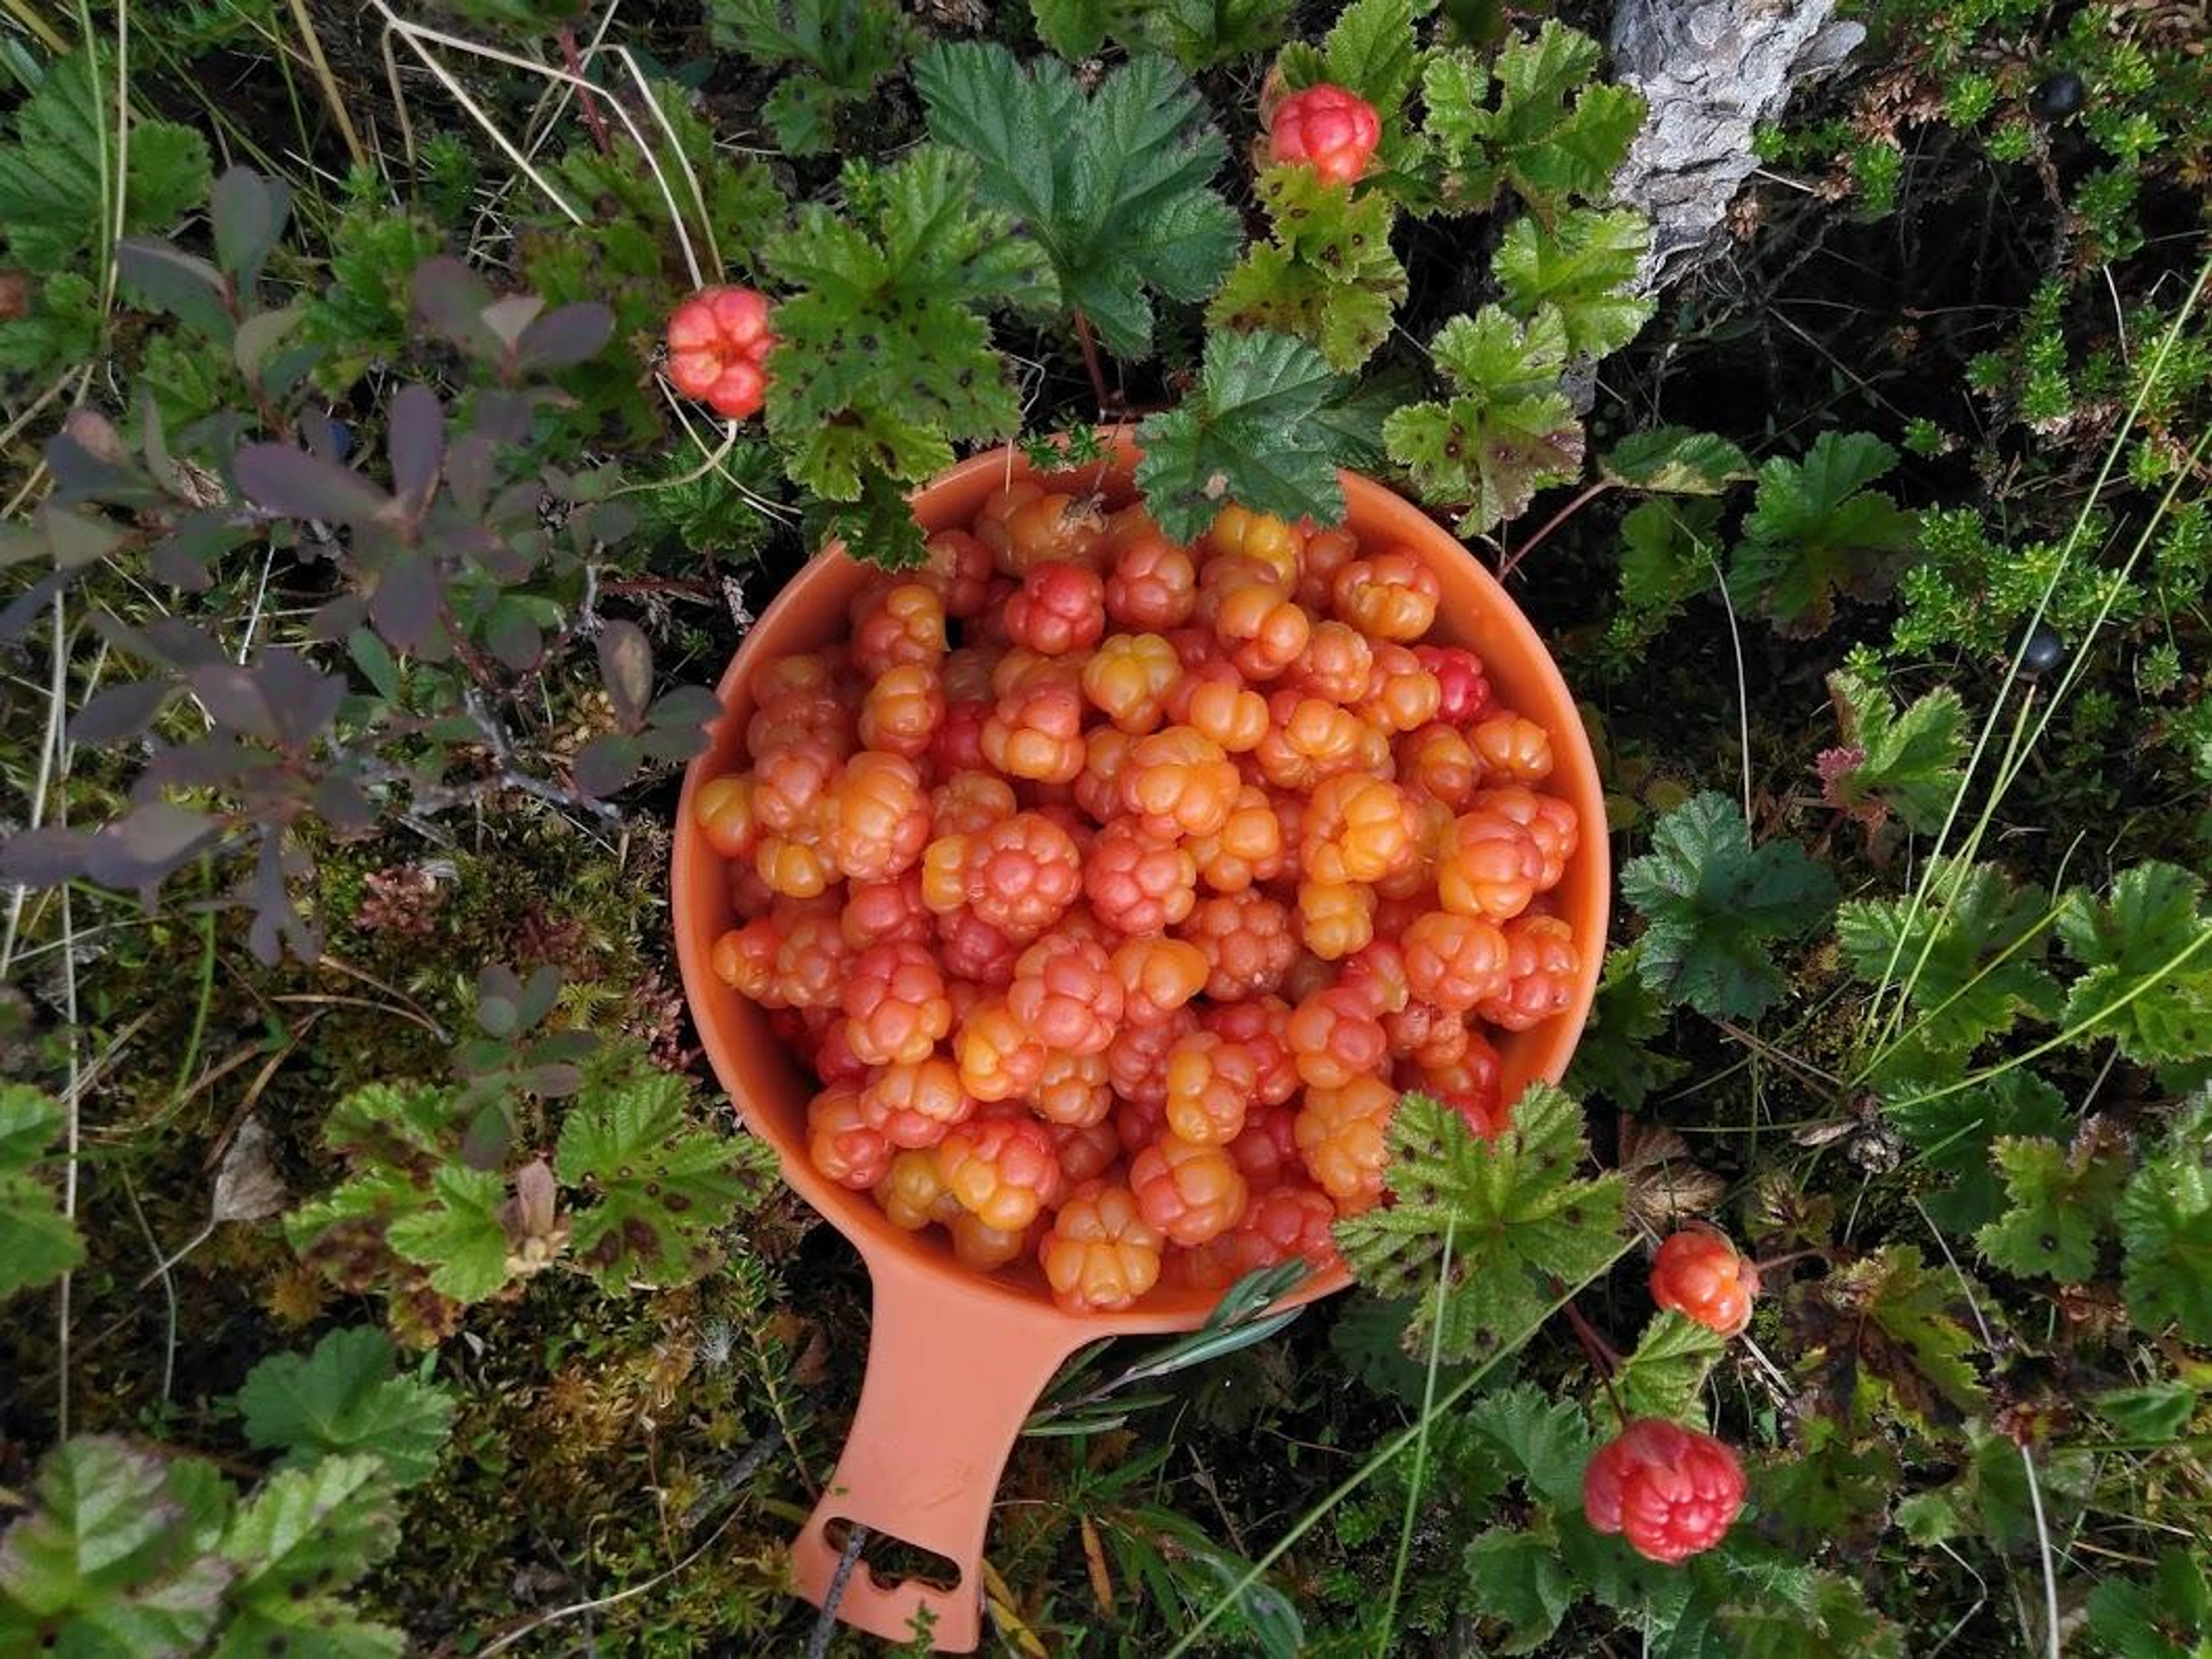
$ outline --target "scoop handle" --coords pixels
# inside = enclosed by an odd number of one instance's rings
[[[951,1283],[940,1267],[885,1252],[870,1261],[873,1328],[858,1410],[833,1477],[791,1550],[793,1586],[817,1606],[825,1602],[841,1553],[825,1533],[833,1521],[854,1523],[941,1555],[957,1567],[958,1583],[948,1590],[913,1580],[883,1585],[866,1565],[856,1564],[837,1601],[841,1621],[891,1641],[908,1639],[921,1608],[933,1615],[933,1640],[939,1651],[972,1651],[981,1635],[980,1563],[996,1486],[1019,1431],[1052,1374],[1088,1334],[1078,1322],[977,1284]]]

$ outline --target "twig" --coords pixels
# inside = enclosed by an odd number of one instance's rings
[[[1502,557],[1497,574],[1501,582],[1508,580],[1522,561],[1554,532],[1589,502],[1614,486],[1614,480],[1601,478],[1589,485],[1562,507],[1524,542]]]
[[[308,65],[332,117],[336,122],[353,166],[366,170],[370,167],[369,159],[352,121],[345,100],[336,82],[305,0],[289,0],[289,7],[302,40]]]
[[[1104,418],[1114,406],[1108,392],[1099,355],[1088,318],[1079,307],[1073,312],[1074,325],[1085,367],[1092,384],[1101,418]]]
[[[603,156],[611,155],[611,142],[604,116],[599,111],[596,97],[586,85],[573,22],[562,22],[557,32],[557,40],[562,52],[564,65],[578,84],[578,100],[596,147]]]
[[[848,1522],[847,1539],[836,1569],[827,1589],[819,1613],[805,1650],[805,1659],[823,1659],[836,1627],[836,1612],[869,1534],[869,1528],[856,1522]]]

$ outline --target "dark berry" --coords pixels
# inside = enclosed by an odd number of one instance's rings
[[[2021,672],[2028,678],[2039,678],[2049,674],[2059,666],[2065,654],[2064,642],[2055,631],[2045,625],[2038,624],[2027,638],[2021,654]]]
[[[2083,100],[2085,88],[2081,76],[2070,70],[2052,75],[2029,93],[2027,102],[2030,113],[2039,120],[2051,121],[2062,118],[2077,110]]]

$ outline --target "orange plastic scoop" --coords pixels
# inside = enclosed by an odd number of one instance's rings
[[[745,764],[741,744],[757,674],[773,659],[836,642],[845,632],[848,603],[870,573],[832,549],[810,562],[759,617],[720,683],[724,713],[685,781],[673,854],[674,924],[684,988],[714,1068],[752,1129],[777,1149],[785,1178],[858,1248],[872,1274],[872,1333],[859,1407],[835,1475],[792,1550],[795,1587],[818,1605],[827,1595],[839,1555],[825,1533],[833,1522],[857,1523],[950,1559],[960,1575],[951,1590],[915,1582],[882,1584],[865,1568],[852,1575],[837,1608],[843,1621],[890,1639],[905,1639],[926,1607],[940,1650],[970,1651],[980,1639],[979,1565],[996,1485],[1020,1427],[1051,1375],[1075,1349],[1102,1336],[1187,1331],[1202,1323],[1215,1298],[1204,1293],[1162,1288],[1127,1312],[1081,1317],[1058,1310],[1035,1268],[985,1277],[957,1262],[941,1239],[900,1231],[866,1194],[836,1185],[814,1170],[805,1153],[805,1111],[816,1084],[773,1034],[765,1014],[720,981],[708,966],[714,941],[734,923],[725,863],[693,827],[692,797],[705,781]],[[1409,503],[1370,481],[1346,474],[1347,526],[1364,545],[1412,548],[1437,572],[1443,595],[1434,638],[1474,650],[1500,700],[1553,733],[1556,769],[1548,787],[1574,805],[1584,825],[1580,847],[1553,898],[1583,948],[1583,972],[1571,1010],[1525,1034],[1498,1034],[1505,1099],[1534,1079],[1561,1077],[1590,1006],[1602,956],[1610,886],[1604,811],[1592,751],[1568,690],[1535,632],[1500,587],[1456,540]],[[916,494],[915,516],[927,531],[967,525],[992,491],[1032,473],[1018,452],[1002,449],[959,465]],[[1111,507],[1133,500],[1134,444],[1121,435],[1109,466],[1053,476],[1051,486],[1079,494],[1097,487]],[[1308,1282],[1295,1300],[1323,1297],[1347,1283],[1341,1272]]]

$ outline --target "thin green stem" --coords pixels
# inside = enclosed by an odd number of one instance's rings
[[[216,956],[214,915],[212,908],[202,912],[202,953],[194,1016],[172,1094],[180,1096],[190,1082],[199,1054],[210,1009]],[[204,855],[201,861],[204,879],[212,879],[212,861]]]
[[[1456,1216],[1449,1218],[1440,1259],[1424,1387],[1422,1409],[1390,1587],[1381,1626],[1385,1642],[1393,1630],[1409,1559],[1415,1521],[1425,1476],[1442,1340],[1444,1296],[1449,1285],[1455,1235]]]

